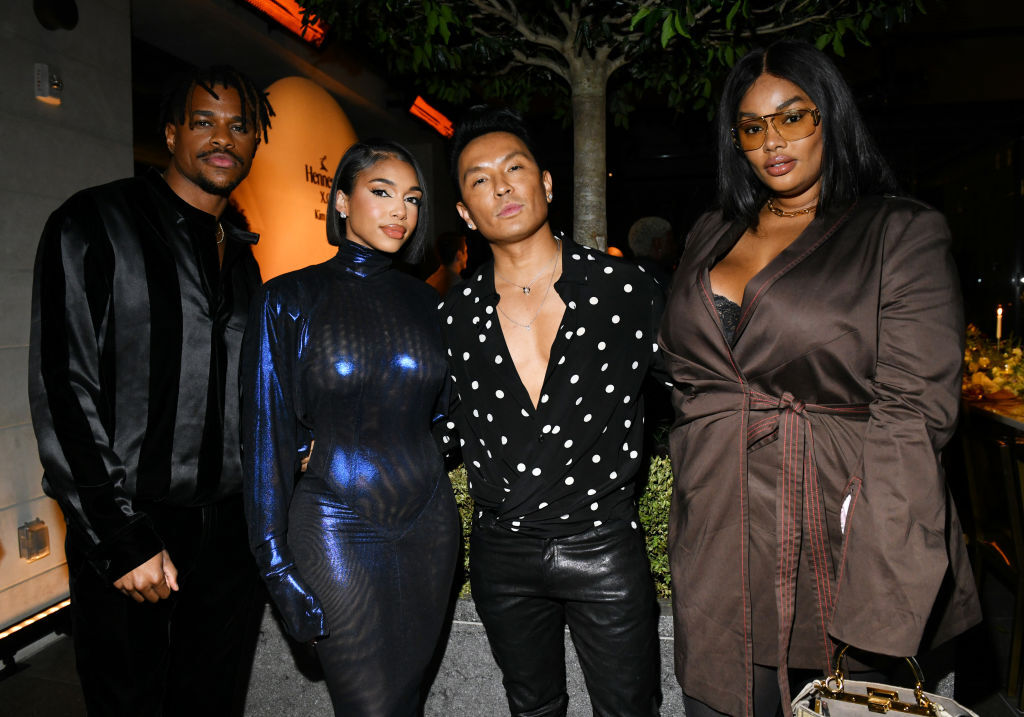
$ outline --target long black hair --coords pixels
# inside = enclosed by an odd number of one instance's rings
[[[417,226],[403,247],[406,260],[414,263],[423,256],[429,233],[429,197],[423,171],[414,155],[404,146],[389,140],[374,138],[355,143],[343,155],[334,176],[328,202],[327,231],[328,241],[333,245],[340,245],[346,236],[345,220],[336,209],[337,195],[340,191],[350,196],[359,174],[383,160],[396,159],[410,165],[413,169],[422,192],[418,210]]]
[[[270,119],[275,114],[266,93],[259,89],[250,78],[229,65],[219,65],[206,68],[195,68],[173,76],[167,85],[160,105],[159,128],[161,135],[167,123],[183,125],[190,112],[190,104],[193,88],[200,87],[214,98],[220,99],[215,87],[220,86],[235,89],[240,96],[242,108],[242,122],[247,128],[251,120],[255,124],[257,141],[268,141],[268,131],[272,125]]]
[[[738,61],[728,76],[720,102],[716,123],[718,150],[718,201],[726,219],[740,219],[749,226],[757,226],[759,212],[772,192],[759,180],[742,150],[734,146],[730,128],[737,122],[740,101],[760,75],[767,74],[785,79],[800,87],[821,112],[821,124],[817,130],[823,133],[821,184],[818,207],[822,211],[865,194],[898,192],[898,185],[892,172],[870,135],[856,106],[851,90],[834,64],[826,55],[803,41],[781,40],[763,49],[754,49]]]

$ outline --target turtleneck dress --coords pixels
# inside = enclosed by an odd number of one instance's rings
[[[300,642],[314,640],[336,715],[415,716],[423,677],[441,633],[453,580],[459,537],[458,518],[453,493],[431,430],[449,401],[448,376],[433,288],[392,268],[389,255],[346,240],[332,260],[275,278],[265,284],[262,297],[254,300],[242,348],[242,430],[245,503],[250,542],[268,589],[287,631]],[[315,443],[305,474],[300,463],[313,439]]]

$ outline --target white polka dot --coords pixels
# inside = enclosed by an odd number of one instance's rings
[[[566,358],[563,354],[563,356],[561,356],[558,362],[558,365],[563,365],[565,362]]]
[[[521,525],[521,522],[519,521],[512,521],[512,525],[517,527]]]
[[[572,338],[573,334],[570,330],[569,332],[566,332],[565,335],[566,340],[570,340]]]
[[[500,399],[504,398],[504,394],[503,390],[499,389],[495,391],[495,394],[496,398]]]
[[[657,353],[660,349],[657,343],[652,343],[652,352]]]
[[[635,459],[638,457],[638,453],[635,449],[629,453],[631,459]]]
[[[587,491],[587,495],[591,496],[596,494],[597,490],[592,488]]]
[[[542,470],[538,467],[535,467],[532,471],[532,475],[537,476],[541,475]]]
[[[597,454],[594,454],[591,459],[594,464],[599,463],[601,460],[601,456]]]
[[[599,527],[602,525],[602,521],[598,520],[595,520],[593,523],[594,527]]]
[[[566,440],[564,444],[563,444],[565,448],[569,448],[573,445],[573,441],[571,439],[567,439],[569,440]]]
[[[570,517],[569,514],[564,514],[560,516],[560,519],[565,520],[569,518]]]
[[[636,370],[638,368],[639,364],[639,362],[638,361],[634,361],[631,366],[633,370]]]
[[[637,330],[635,333],[635,337],[640,340],[643,336],[642,330]]]
[[[469,360],[470,358],[470,353],[467,351],[462,354],[463,361],[464,360]]]
[[[574,482],[574,478],[572,476],[568,476],[564,479],[564,483],[568,486],[572,486]]]
[[[510,530],[513,532],[519,532],[519,528],[515,527],[512,527]]]
[[[454,429],[455,427],[455,423],[450,421],[446,423],[446,427],[449,429]]]
[[[474,417],[479,418],[479,411],[475,409],[474,408],[473,413]]]
[[[579,374],[575,374],[570,377],[570,383],[572,384],[576,384],[579,380]]]
[[[451,325],[453,322],[453,318],[452,316],[448,316],[446,321],[448,325]]]
[[[542,428],[542,432],[546,434],[551,432],[551,426],[552,425],[548,424]]]
[[[599,303],[599,299],[596,297],[591,297],[588,302],[592,305],[596,305]]]
[[[634,530],[638,528],[636,521],[631,521],[631,526]]]
[[[475,380],[471,383],[471,388],[475,390],[479,388],[479,382]]]
[[[623,287],[624,292],[626,293],[630,293],[632,292],[632,288],[631,284],[626,283]]]
[[[543,502],[538,505],[538,509],[543,509],[548,506],[548,503],[547,502]]]
[[[555,425],[552,430],[552,433],[556,435],[560,432],[560,427],[559,425]]]
[[[602,341],[600,342],[599,342],[597,346],[598,350],[605,350],[606,346],[606,342]]]
[[[488,306],[485,308],[485,312],[490,315],[491,314],[493,313],[493,308],[492,306]]]
[[[615,389],[614,385],[610,384],[608,384],[605,388],[606,393],[612,393]]]
[[[577,307],[576,303],[574,300],[570,300],[567,306],[571,309],[576,309]]]
[[[471,294],[472,290],[470,287],[466,287],[462,292],[464,296],[467,296]]]
[[[617,477],[617,473],[616,471],[612,471],[609,475],[609,479],[614,481]]]
[[[581,404],[583,400],[583,396],[576,398],[575,405],[577,405],[577,406]]]
[[[625,451],[629,450],[629,446],[628,442],[624,442],[622,446],[622,450]]]
[[[548,394],[543,394],[540,399],[541,404],[542,403],[546,403],[550,400],[548,399],[550,398]]]
[[[493,415],[489,413],[486,416],[486,420],[489,422],[493,422]]]
[[[508,439],[505,435],[501,436],[501,441],[502,445],[507,445],[508,441]]]
[[[620,321],[620,316],[618,315],[613,315],[612,319],[612,323],[617,325]]]
[[[575,253],[571,255],[571,258],[575,260],[580,260],[581,258],[581,256],[579,254]]]
[[[480,467],[481,469],[481,465],[478,461],[474,460],[473,463],[474,466],[479,469]]]
[[[607,362],[602,365],[600,370],[603,372],[607,370],[609,366],[609,365]]]
[[[577,335],[581,336],[585,334],[587,332],[586,331],[585,327],[580,327],[577,332]]]
[[[518,463],[516,467],[519,472],[521,472],[525,471],[526,467],[524,463]]]
[[[450,347],[447,351],[447,355],[450,357],[454,356],[453,355],[452,349]]]
[[[590,510],[594,511],[598,510],[599,506],[598,502],[594,501],[590,506]]]
[[[529,413],[528,412],[526,409],[521,409],[521,414],[525,417],[529,417]]]
[[[586,424],[588,421],[589,423],[592,418],[592,414],[589,413],[584,416],[583,420]]]
[[[486,341],[486,336],[483,334],[479,334],[478,336],[478,340],[482,343]]]
[[[485,323],[485,328],[490,329],[492,326],[492,322],[493,321],[489,320]]]
[[[631,427],[631,423],[632,423],[630,419],[626,419],[624,422],[624,425],[627,429]]]
[[[623,400],[623,403],[626,404],[630,403],[631,399],[632,398],[628,395],[626,395]]]
[[[472,322],[474,325],[478,325],[480,321],[481,320],[479,316],[475,316],[474,318],[473,316]]]
[[[502,356],[498,355],[496,355],[493,361],[497,364],[501,364],[503,359],[502,360]]]

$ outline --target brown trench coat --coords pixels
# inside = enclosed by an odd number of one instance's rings
[[[859,648],[889,655],[911,655],[980,621],[980,611],[957,515],[949,497],[937,456],[954,429],[958,410],[963,337],[962,308],[946,223],[940,214],[917,202],[893,197],[870,197],[816,217],[804,232],[746,286],[734,346],[727,344],[713,302],[708,270],[738,239],[745,228],[712,212],[700,218],[691,232],[669,295],[659,338],[673,382],[677,419],[669,441],[676,475],[669,541],[674,592],[676,674],[685,693],[731,715],[750,714],[751,663],[825,670],[834,638]]]

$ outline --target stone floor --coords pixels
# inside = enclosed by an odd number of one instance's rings
[[[957,697],[983,717],[1024,717],[1007,696],[1004,687],[1012,600],[1008,591],[994,581],[984,587],[983,600],[986,617],[985,623],[959,640],[956,650],[957,670]],[[0,682],[0,715],[7,717],[77,717],[86,715],[75,672],[70,640],[67,636],[51,636],[18,654],[18,670]],[[274,691],[280,697],[282,688],[268,684],[266,670],[283,669],[268,666],[278,661],[266,661],[262,667],[258,657],[256,670],[263,670],[260,681],[268,690],[250,689],[250,703],[246,715],[325,715],[331,712],[321,683],[312,682],[308,689],[300,684],[290,688],[304,695],[303,708],[293,702],[273,700]],[[456,672],[440,678],[434,685],[425,715],[472,716],[508,714],[502,702],[493,696],[475,702],[472,706],[456,709],[451,697],[464,687],[458,681],[476,679]],[[477,629],[467,617],[456,613],[454,635]],[[665,715],[682,715],[675,687],[676,694],[667,695]],[[453,637],[448,647],[458,646],[462,649],[480,649],[459,645],[463,638]],[[479,697],[490,694],[479,685],[469,690]],[[272,642],[278,638],[268,633],[264,638]],[[500,686],[492,685],[494,694],[500,694]],[[479,659],[486,660],[488,655],[482,654]]]

